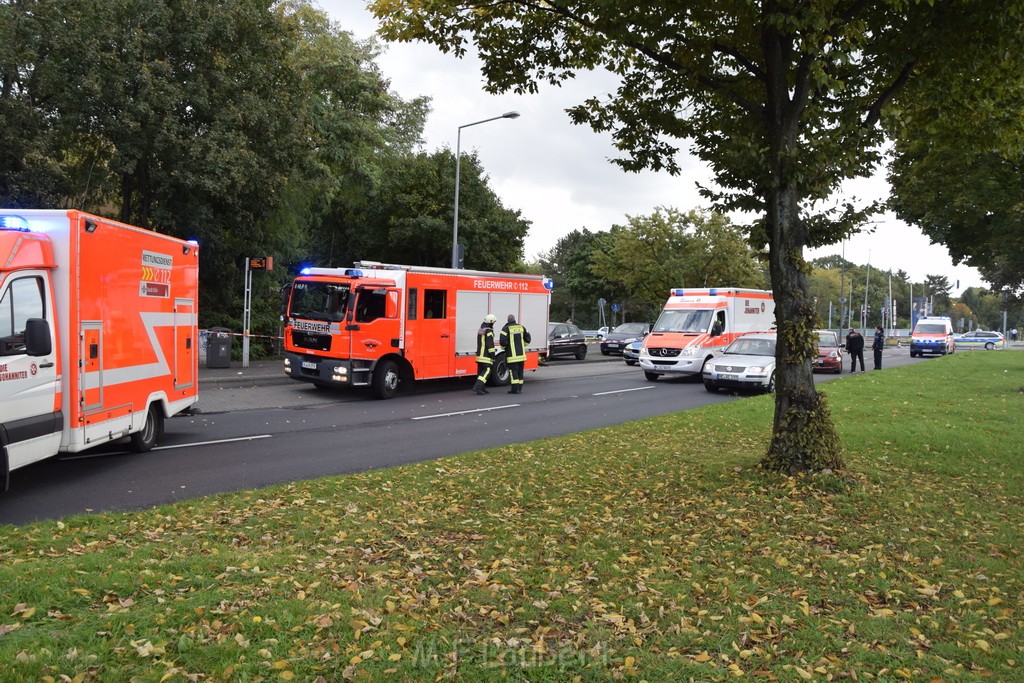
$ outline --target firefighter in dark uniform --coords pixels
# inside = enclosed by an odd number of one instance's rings
[[[500,343],[505,352],[505,359],[511,375],[511,388],[508,393],[513,394],[521,394],[524,382],[523,376],[526,357],[526,345],[531,342],[531,336],[524,326],[517,323],[514,314],[509,314],[507,323],[500,332]]]
[[[493,326],[497,319],[493,314],[487,314],[477,334],[477,353],[476,358],[478,375],[473,390],[476,394],[487,394],[486,384],[490,374],[496,354]]]

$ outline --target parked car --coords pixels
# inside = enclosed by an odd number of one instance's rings
[[[621,323],[605,335],[600,345],[602,355],[610,355],[614,353],[621,354],[626,345],[643,339],[652,329],[653,324],[640,322]]]
[[[582,330],[583,334],[589,339],[595,339],[602,340],[608,332],[609,327],[605,326],[598,329],[592,330]]]
[[[994,331],[975,330],[955,337],[956,348],[993,350],[1005,348],[1005,338],[1001,333]]]
[[[818,357],[812,361],[812,371],[829,371],[835,374],[841,374],[843,365],[843,355],[842,344],[837,333],[831,330],[816,330],[817,339]]]
[[[626,345],[622,352],[623,358],[626,364],[632,366],[637,365],[639,361],[639,357],[640,349],[643,343],[643,340],[637,340]]]
[[[715,392],[722,388],[728,388],[758,390],[768,393],[774,392],[776,363],[775,355],[776,347],[776,333],[750,333],[737,338],[719,355],[706,362],[702,374],[706,391]]]
[[[548,323],[548,349],[547,358],[569,355],[574,357],[578,360],[583,360],[587,354],[587,344],[586,337],[580,329],[571,323]]]

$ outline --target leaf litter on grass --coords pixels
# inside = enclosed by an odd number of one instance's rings
[[[724,680],[742,676],[782,680],[1009,680],[1021,677],[1021,550],[1024,533],[1020,489],[1001,485],[1020,477],[1020,464],[986,453],[987,464],[951,457],[947,433],[913,446],[868,412],[856,419],[836,410],[839,427],[861,436],[846,439],[848,470],[842,477],[781,478],[757,470],[772,412],[769,399],[755,398],[660,418],[405,467],[210,498],[133,514],[78,517],[5,531],[0,542],[5,595],[0,604],[0,653],[20,678],[96,680],[175,677],[182,680],[334,680],[384,677],[553,680],[605,678]],[[839,383],[829,389],[833,405],[851,404],[864,387]],[[903,411],[904,378],[898,376],[883,412]],[[951,418],[933,414],[933,426]]]

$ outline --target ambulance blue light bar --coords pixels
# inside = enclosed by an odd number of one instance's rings
[[[0,229],[29,232],[30,230],[27,220],[21,216],[13,215],[7,215],[3,216],[0,216]]]
[[[670,296],[681,297],[686,295],[684,288],[674,288],[670,290]],[[707,295],[712,296],[717,296],[718,292],[717,288],[712,288],[707,291]],[[701,295],[704,295],[704,290],[701,290]]]

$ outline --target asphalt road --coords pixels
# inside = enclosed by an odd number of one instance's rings
[[[585,361],[557,360],[528,375],[523,395],[509,395],[506,389],[494,388],[485,397],[473,394],[469,379],[423,383],[389,401],[372,400],[363,392],[327,392],[274,375],[276,381],[209,384],[201,390],[200,413],[168,419],[162,445],[147,454],[134,454],[118,443],[73,456],[61,456],[14,471],[9,492],[0,495],[0,524],[21,524],[89,512],[139,509],[202,496],[312,478],[396,466],[475,450],[561,435],[740,398],[733,393],[708,394],[699,380],[678,378],[648,382],[640,369],[596,353]],[[894,349],[886,351],[885,367],[921,361]],[[818,382],[847,377],[843,375],[815,375]]]

